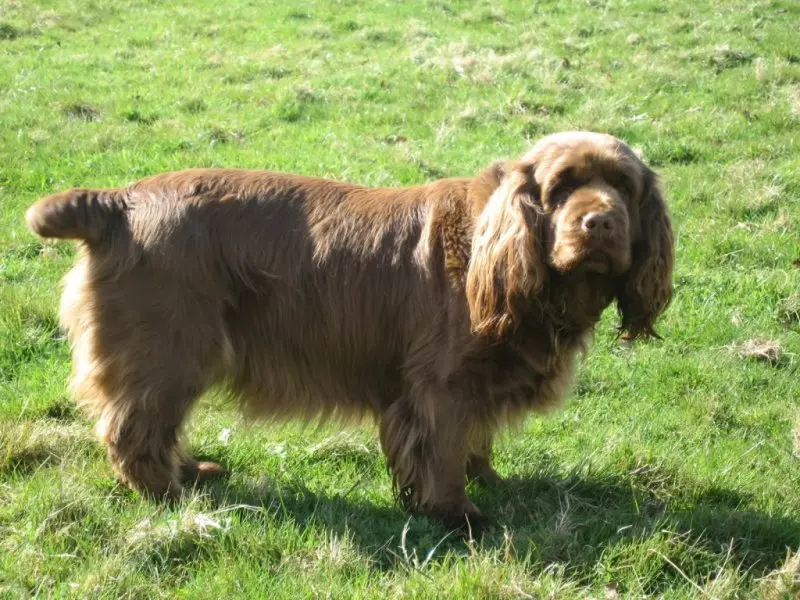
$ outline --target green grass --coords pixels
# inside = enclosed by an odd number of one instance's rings
[[[0,10],[0,597],[355,597],[518,598],[633,597],[794,598],[800,589],[800,544],[800,49],[796,38],[800,9],[793,0],[658,1],[654,0],[338,2],[222,2],[7,0]],[[197,453],[217,458],[234,471],[229,480],[197,491],[177,507],[157,506],[118,486],[87,421],[65,394],[70,357],[56,318],[59,279],[75,257],[71,244],[41,244],[23,228],[24,209],[39,196],[72,186],[117,186],[163,170],[197,166],[267,167],[378,185],[400,185],[474,172],[496,158],[517,156],[541,135],[571,127],[607,131],[627,139],[662,174],[677,232],[676,299],[659,327],[665,341],[623,349],[614,338],[612,313],[605,316],[566,410],[548,418],[535,418],[497,444],[497,468],[509,481],[498,490],[470,490],[481,508],[497,522],[481,539],[464,543],[426,519],[407,517],[394,503],[373,428],[302,430],[298,425],[247,427],[213,396],[197,409],[189,440]],[[741,347],[753,338],[774,342],[772,360],[742,355]]]

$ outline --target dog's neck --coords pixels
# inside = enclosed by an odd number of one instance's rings
[[[505,398],[511,407],[530,407],[531,403],[544,406],[559,399],[541,385],[550,377],[565,375],[571,371],[575,356],[586,349],[594,329],[603,311],[613,299],[611,281],[596,275],[576,273],[567,276],[553,272],[540,294],[531,300],[530,310],[523,313],[512,332],[502,342],[488,345],[486,359],[496,364],[500,376],[490,381],[490,393]],[[512,377],[507,377],[509,370],[514,373]]]
[[[548,319],[562,324],[567,330],[584,331],[594,326],[613,299],[614,282],[610,277],[578,270],[565,274],[551,272],[550,277],[540,294],[543,316]]]

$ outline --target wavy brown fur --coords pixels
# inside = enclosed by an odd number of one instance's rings
[[[672,236],[651,172],[622,144],[610,137],[581,133],[547,137],[520,161],[495,164],[474,178],[455,178],[403,189],[375,189],[304,176],[262,171],[191,170],[154,176],[119,190],[75,190],[40,200],[28,212],[28,225],[42,236],[81,239],[81,258],[66,279],[60,314],[73,346],[73,391],[98,419],[98,430],[119,478],[133,488],[156,495],[181,493],[179,476],[191,478],[218,472],[217,464],[197,463],[180,449],[180,428],[197,397],[215,383],[225,382],[246,412],[256,416],[305,419],[375,415],[398,495],[419,511],[448,518],[479,515],[465,493],[465,476],[496,481],[490,461],[493,434],[500,425],[558,404],[565,395],[575,360],[604,309],[617,297],[625,326],[634,334],[647,333],[671,295]],[[604,241],[590,244],[574,225],[582,213],[600,206],[617,228]],[[606,257],[596,264],[587,258],[589,246]],[[554,199],[565,180],[570,186],[561,202]]]

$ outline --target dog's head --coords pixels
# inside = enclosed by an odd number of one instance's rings
[[[467,279],[467,292],[474,329],[477,333],[498,336],[506,332],[542,290],[552,272],[599,275],[612,280],[622,320],[621,326],[628,336],[655,335],[652,325],[669,304],[672,294],[672,270],[674,258],[674,241],[669,218],[654,174],[623,142],[609,135],[586,132],[564,132],[545,137],[518,161],[497,164],[490,170],[498,185],[477,214],[470,268]]]

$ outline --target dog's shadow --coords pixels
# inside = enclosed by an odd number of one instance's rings
[[[648,538],[670,538],[670,543],[706,556],[710,576],[723,560],[757,576],[778,568],[786,558],[787,548],[794,548],[800,538],[800,518],[772,516],[742,507],[749,505],[749,496],[732,490],[709,487],[691,493],[680,490],[699,488],[678,484],[672,474],[661,470],[641,470],[631,478],[585,473],[564,473],[548,468],[526,476],[508,478],[492,489],[470,485],[470,495],[489,518],[474,539],[450,532],[436,522],[423,517],[411,517],[396,505],[383,505],[349,493],[331,496],[316,493],[297,481],[282,484],[266,479],[259,482],[219,481],[204,487],[215,506],[240,513],[242,519],[290,520],[298,526],[313,526],[337,535],[348,535],[378,569],[392,569],[415,554],[421,560],[436,546],[435,558],[451,551],[463,554],[471,548],[502,550],[502,556],[524,557],[544,566],[559,561],[577,576],[589,577],[606,551],[612,547],[639,543]]]

